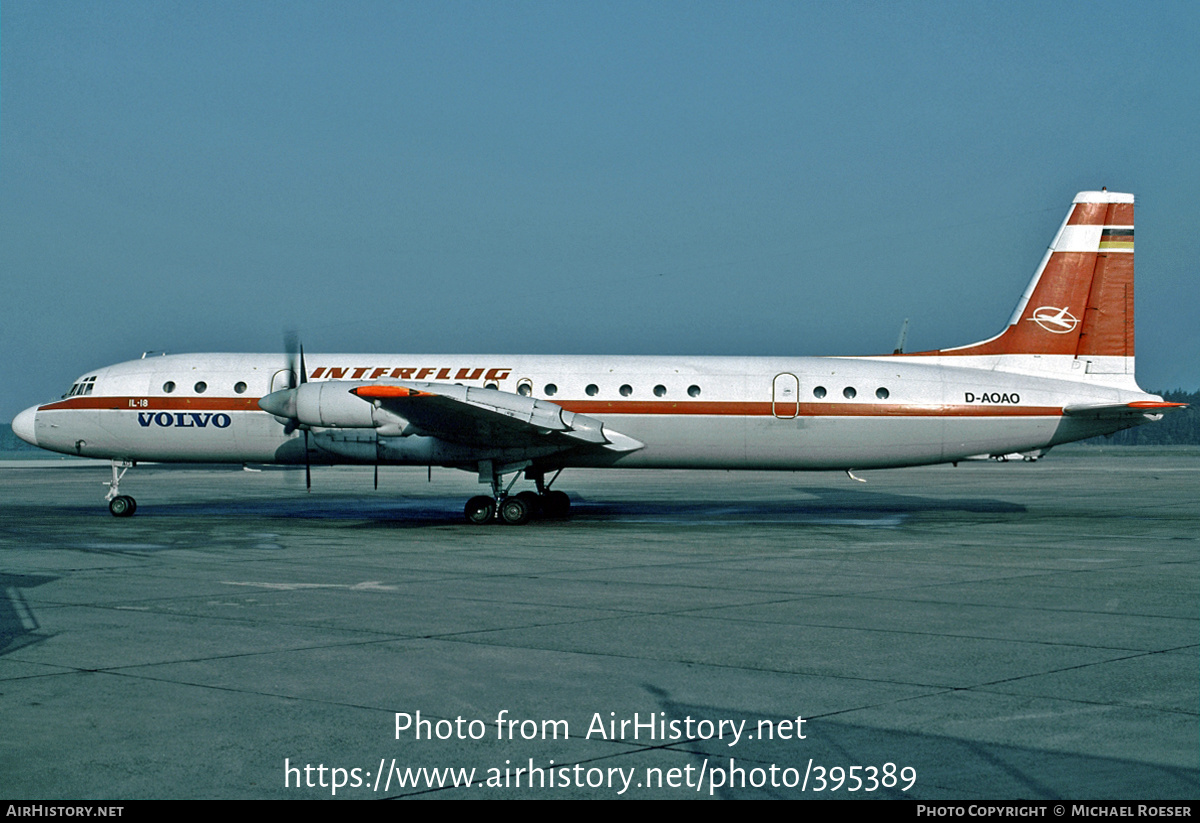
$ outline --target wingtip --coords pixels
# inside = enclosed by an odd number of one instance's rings
[[[1128,404],[1129,408],[1140,409],[1180,409],[1185,408],[1190,404],[1164,401],[1136,401]]]

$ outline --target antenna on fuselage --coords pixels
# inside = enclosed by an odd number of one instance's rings
[[[909,318],[904,319],[893,354],[903,354],[908,330]]]

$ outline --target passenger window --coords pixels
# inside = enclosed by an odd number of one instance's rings
[[[175,391],[176,385],[173,381],[168,381],[164,383],[162,388],[165,393],[171,393]]]
[[[595,384],[589,384],[585,389],[585,393],[589,396],[595,396],[598,392],[598,386]]]
[[[700,396],[701,390],[698,385],[691,385],[688,389],[688,395],[694,398]]]
[[[813,396],[819,399],[826,397],[827,391],[825,387],[821,386],[816,386],[813,390]]]
[[[517,387],[517,393],[522,396],[529,397],[532,393],[532,384],[530,379],[526,378],[519,381]]]
[[[664,385],[659,384],[654,387],[653,392],[656,397],[661,397],[665,396],[667,390]]]
[[[196,393],[203,393],[207,390],[207,385],[204,381],[200,381],[194,385],[194,389]]]
[[[876,397],[881,400],[886,400],[890,395],[888,389],[881,387],[876,390]]]
[[[629,384],[625,384],[620,387],[619,392],[624,397],[629,397],[632,393],[632,388]]]
[[[235,393],[240,394],[244,393],[247,389],[247,384],[240,381],[235,384],[234,389]]]
[[[558,387],[552,383],[548,383],[544,388],[544,394],[550,397],[554,396],[558,392]]]
[[[846,387],[843,391],[843,396],[847,399],[855,399],[857,392],[853,387]]]

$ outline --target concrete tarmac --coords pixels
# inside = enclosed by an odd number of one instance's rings
[[[2,796],[32,799],[247,798],[750,797],[964,799],[1192,799],[1200,790],[1200,541],[1200,458],[1195,451],[1057,451],[1039,463],[991,463],[863,473],[865,485],[840,474],[567,471],[557,485],[574,497],[572,519],[514,527],[465,525],[461,505],[483,488],[464,472],[384,469],[376,493],[369,468],[314,469],[314,491],[305,494],[302,471],[136,467],[121,484],[140,504],[135,518],[114,520],[103,503],[108,464],[66,469],[0,463],[0,774]]]

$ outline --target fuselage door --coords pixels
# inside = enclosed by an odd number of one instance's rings
[[[772,412],[775,417],[783,419],[790,419],[798,416],[799,408],[799,381],[795,374],[787,373],[782,373],[775,376],[773,383]]]

